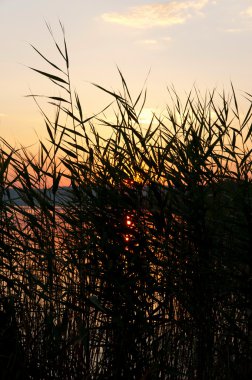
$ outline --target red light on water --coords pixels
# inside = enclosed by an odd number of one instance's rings
[[[130,188],[134,187],[135,181],[131,179],[124,179],[123,181],[124,185],[128,186],[126,187],[132,187]]]

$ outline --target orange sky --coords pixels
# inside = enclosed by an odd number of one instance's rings
[[[144,119],[151,115],[150,110],[162,111],[168,99],[166,87],[173,83],[182,96],[195,84],[204,91],[216,87],[230,90],[229,84],[231,79],[236,89],[251,92],[251,66],[252,2],[248,0],[215,0],[147,1],[142,0],[119,2],[117,0],[93,1],[74,0],[74,4],[66,0],[0,0],[1,21],[0,26],[1,51],[0,64],[0,134],[13,144],[21,143],[27,146],[34,144],[39,137],[45,138],[46,134],[42,118],[32,99],[24,97],[31,92],[36,94],[57,95],[48,80],[29,70],[25,65],[43,69],[47,68],[28,44],[32,43],[37,47],[49,58],[57,61],[58,57],[45,24],[45,20],[52,26],[56,37],[60,38],[59,18],[65,26],[70,56],[72,80],[80,96],[85,115],[89,116],[101,109],[109,102],[110,98],[91,85],[91,81],[110,89],[118,90],[120,86],[120,79],[115,65],[121,69],[133,94],[137,95],[141,88],[150,69],[151,71],[147,81],[148,97]]]

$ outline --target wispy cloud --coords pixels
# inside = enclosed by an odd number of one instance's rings
[[[199,12],[208,4],[209,0],[193,0],[189,1],[176,1],[161,3],[156,3],[128,8],[130,9],[124,13],[111,12],[102,14],[102,19],[107,22],[114,23],[130,27],[139,28],[145,28],[171,26],[178,24],[182,24],[195,13]]]
[[[231,34],[239,33],[243,32],[243,29],[239,28],[229,28],[224,30],[226,31],[224,32],[229,33],[233,33]]]
[[[241,14],[245,16],[252,17],[252,6],[249,7],[242,12]]]
[[[157,49],[166,47],[168,43],[169,44],[171,42],[172,38],[168,36],[169,37],[165,37],[157,39],[143,39],[135,41],[135,42],[137,45],[141,45],[148,48],[153,48]]]
[[[158,40],[154,39],[147,39],[143,40],[140,40],[136,41],[136,43],[144,45],[150,45],[152,46],[158,44]]]

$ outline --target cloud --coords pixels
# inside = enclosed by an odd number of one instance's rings
[[[168,43],[170,43],[172,40],[172,38],[168,36],[166,37],[165,37],[157,39],[144,39],[135,41],[136,44],[139,45],[145,46],[147,48],[153,48],[158,49],[166,47]]]
[[[158,42],[158,40],[152,39],[147,39],[143,40],[138,40],[137,43],[145,45],[156,45]]]
[[[248,7],[245,11],[244,10],[241,14],[245,16],[252,17],[252,6]]]
[[[224,30],[226,31],[224,32],[229,33],[234,33],[232,34],[236,33],[239,33],[243,31],[243,29],[239,28],[229,28]]]
[[[122,13],[118,13],[114,12],[110,13],[105,13],[101,16],[104,21],[108,22],[136,28],[142,28],[161,27],[170,26],[178,24],[183,24],[186,20],[192,16],[192,13],[199,12],[208,4],[209,0],[193,0],[189,1],[176,1],[161,3],[148,4],[129,8],[128,12]]]

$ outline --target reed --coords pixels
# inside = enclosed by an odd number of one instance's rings
[[[173,88],[169,89],[167,107],[161,118],[154,114],[148,126],[141,125],[140,118],[147,97],[144,88],[134,99],[121,72],[122,92],[116,93],[96,85],[101,90],[110,94],[115,113],[113,122],[101,112],[91,117],[84,117],[79,96],[72,89],[66,40],[63,27],[62,46],[53,36],[56,49],[62,60],[62,67],[34,48],[51,69],[47,72],[32,68],[51,81],[62,94],[57,97],[48,95],[48,101],[55,109],[55,118],[51,120],[40,106],[38,97],[33,96],[43,114],[49,142],[40,142],[39,155],[33,156],[24,148],[16,150],[3,140],[0,153],[0,264],[1,320],[0,343],[1,375],[3,379],[168,379],[180,380],[201,379],[251,379],[252,344],[251,255],[252,242],[251,129],[252,106],[250,94],[245,94],[248,101],[247,114],[241,115],[238,98],[231,84],[231,95],[219,94],[216,89],[203,95],[194,88],[183,103]],[[112,132],[106,140],[99,131],[106,127]],[[60,186],[66,179],[72,184],[68,187]]]

